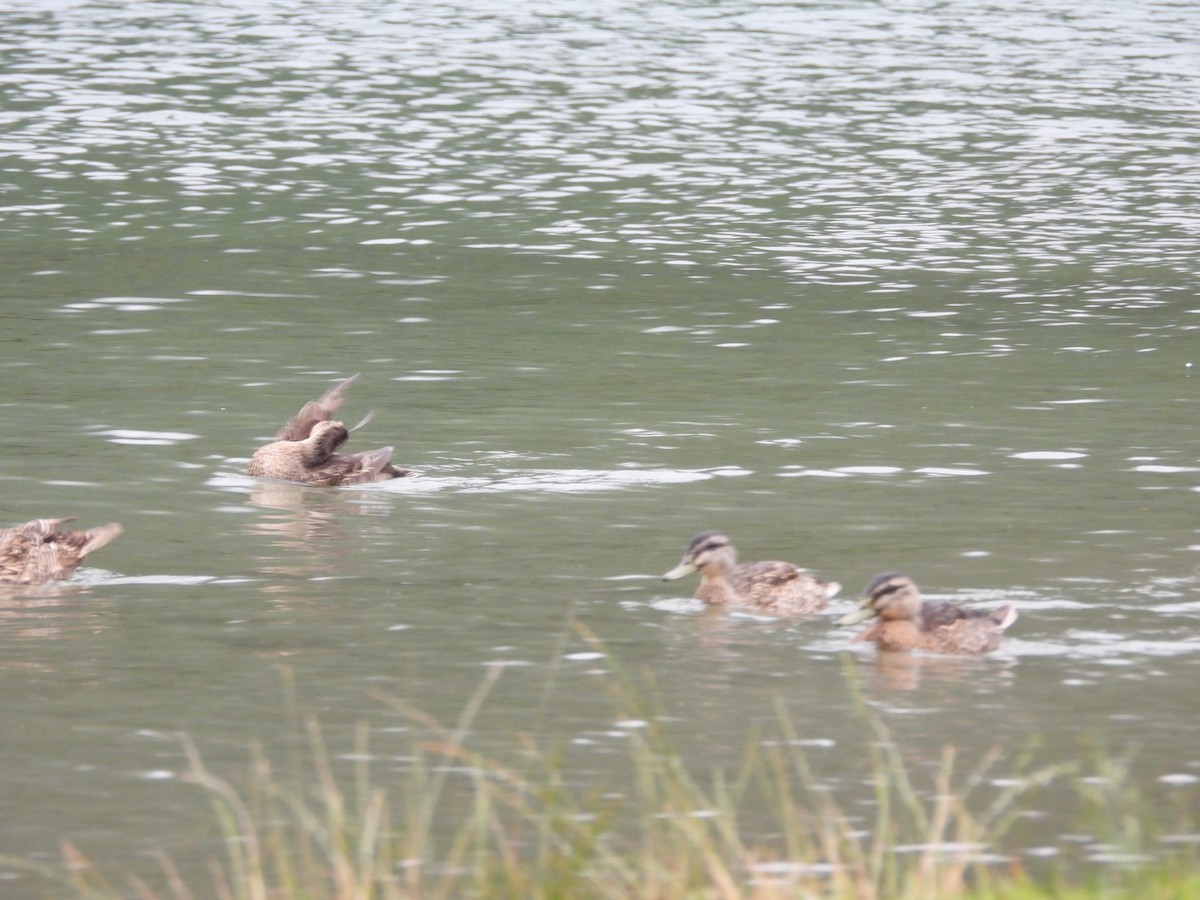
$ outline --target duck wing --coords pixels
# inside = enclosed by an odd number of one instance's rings
[[[927,633],[937,628],[952,626],[959,622],[986,623],[1003,631],[1017,619],[1017,610],[1011,605],[1006,605],[994,610],[985,610],[967,609],[946,601],[924,601],[921,606],[919,628]]]
[[[367,483],[410,475],[410,471],[391,464],[390,460],[394,452],[394,448],[389,446],[347,455],[343,458],[354,461],[353,469],[342,480],[342,484],[354,484]]]
[[[824,607],[828,600],[840,590],[840,584],[825,582],[810,572],[791,563],[782,561],[757,561],[738,565],[733,572],[732,579],[736,591],[753,605],[784,612],[816,611]]]
[[[292,417],[276,435],[276,440],[298,441],[307,438],[315,423],[332,419],[333,413],[344,403],[344,390],[358,378],[360,374],[355,374],[333,386],[317,400],[308,401],[296,416]]]
[[[790,563],[779,561],[758,561],[738,564],[732,573],[732,580],[736,589],[741,593],[748,594],[755,590],[780,587],[796,579],[800,573],[797,567]]]
[[[919,629],[924,632],[929,632],[941,627],[951,626],[960,621],[985,617],[986,613],[975,610],[969,610],[947,601],[926,601],[921,604],[920,610]]]

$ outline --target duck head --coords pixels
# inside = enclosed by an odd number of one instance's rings
[[[703,572],[707,570],[713,574],[729,571],[736,565],[736,551],[730,539],[725,533],[717,531],[707,531],[696,535],[691,539],[679,564],[662,576],[664,580],[673,580],[681,578],[698,571]]]
[[[315,424],[307,438],[301,442],[303,449],[304,462],[309,466],[318,466],[328,460],[348,439],[350,432],[341,421],[326,420]]]
[[[891,620],[911,620],[918,617],[922,600],[919,590],[911,578],[901,573],[892,572],[876,576],[865,588],[859,609],[837,620],[839,626],[855,625],[876,616]]]

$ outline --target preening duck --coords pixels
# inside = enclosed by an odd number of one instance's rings
[[[393,465],[390,460],[395,449],[390,446],[349,454],[336,452],[347,442],[351,433],[366,424],[372,417],[371,413],[353,428],[348,428],[340,421],[332,420],[333,413],[343,404],[345,389],[358,378],[357,374],[335,385],[320,398],[309,402],[277,433],[275,441],[258,449],[250,460],[246,471],[248,475],[280,479],[307,484],[328,486],[374,482],[410,475],[412,471]]]
[[[122,526],[115,522],[89,529],[65,531],[59,530],[62,524],[73,521],[74,517],[52,519],[43,518],[0,529],[0,583],[36,585],[69,577],[88,554],[106,545],[122,533]]]

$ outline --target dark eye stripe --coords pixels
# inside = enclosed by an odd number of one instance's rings
[[[905,586],[901,583],[891,583],[876,590],[872,595],[872,599],[879,599],[894,593],[900,590]]]

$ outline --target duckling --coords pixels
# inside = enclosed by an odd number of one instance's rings
[[[877,620],[856,637],[855,641],[874,641],[880,650],[904,650],[917,649],[940,653],[964,655],[981,655],[994,651],[1000,646],[1003,633],[1017,618],[1017,611],[1011,604],[989,611],[964,609],[952,603],[943,601],[923,601],[917,586],[906,574],[892,572],[876,576],[866,587],[860,609],[839,619],[837,625],[854,625],[876,616]]]
[[[348,439],[350,434],[370,421],[374,414],[369,414],[357,425],[349,429],[341,422],[332,419],[332,414],[343,404],[345,388],[358,378],[357,374],[335,385],[319,399],[307,402],[297,415],[290,419],[277,435],[275,441],[260,448],[253,455],[246,469],[247,474],[323,486],[365,483],[407,476],[412,471],[390,464],[394,448],[390,446],[351,454],[340,454],[336,452]]]
[[[821,580],[811,573],[791,563],[779,561],[764,561],[737,563],[736,550],[727,534],[719,531],[705,531],[692,538],[680,563],[662,576],[664,580],[674,580],[696,572],[701,573],[701,582],[693,596],[709,604],[738,606],[779,613],[812,613],[825,608],[828,602],[841,588],[841,584]]]
[[[54,519],[36,519],[26,523],[0,529],[0,583],[36,585],[69,577],[88,554],[106,545],[122,533],[122,526],[115,522],[87,530],[59,531],[59,525],[74,520],[74,516]]]

